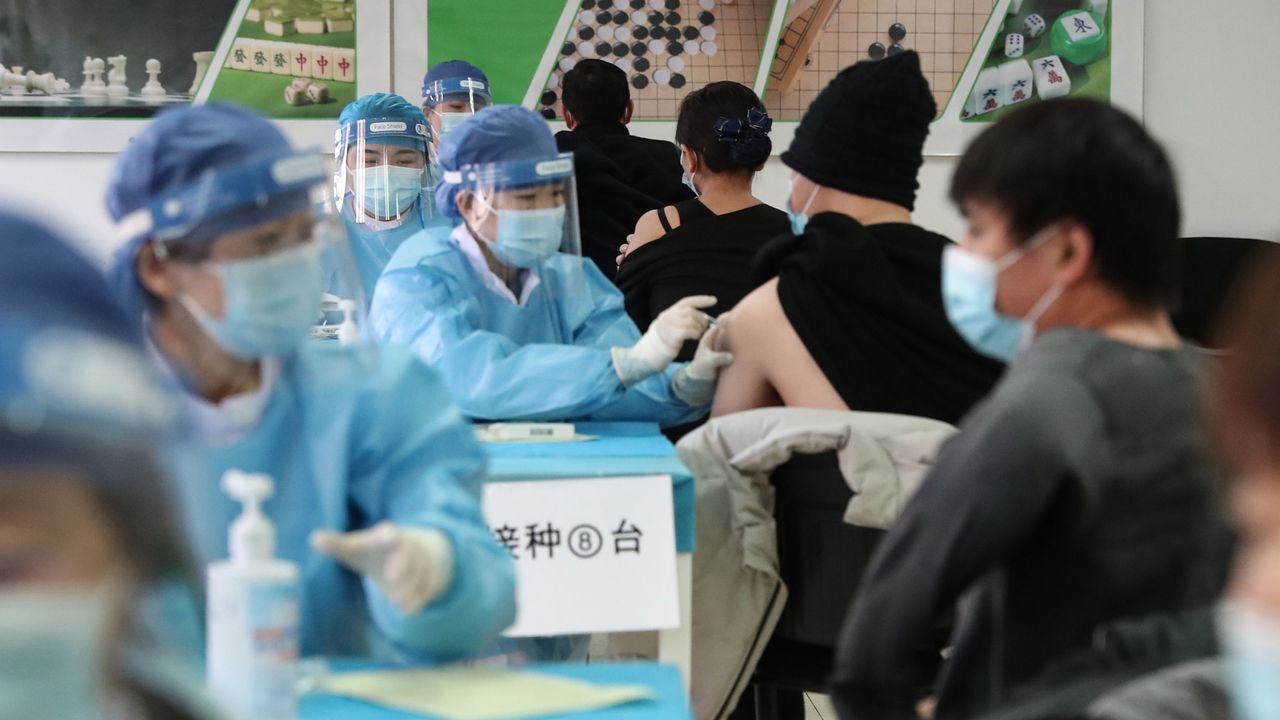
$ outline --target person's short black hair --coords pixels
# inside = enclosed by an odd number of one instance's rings
[[[1181,273],[1180,208],[1175,176],[1167,154],[1134,118],[1103,102],[1083,99],[1063,99],[1036,103],[1011,113],[976,139],[966,151],[953,176],[950,197],[962,209],[967,201],[991,202],[1009,215],[1013,233],[1020,244],[1054,222],[1070,219],[1082,223],[1092,234],[1094,254],[1101,279],[1135,303],[1168,307],[1177,300]]]
[[[562,81],[562,101],[564,108],[570,112],[579,125],[587,125],[620,122],[630,99],[629,85],[624,71],[610,63],[595,59],[585,59],[580,61],[570,70],[564,74]]]
[[[769,158],[772,148],[767,126],[763,129],[744,126],[752,109],[764,113],[764,105],[756,94],[748,87],[732,81],[721,81],[711,83],[686,95],[680,106],[675,135],[676,142],[695,150],[711,171],[716,173],[755,172]],[[716,126],[721,119],[744,122],[740,137],[731,143],[717,133]]]

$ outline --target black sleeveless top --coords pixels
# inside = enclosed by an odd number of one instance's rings
[[[626,309],[643,333],[657,315],[680,299],[692,295],[715,295],[719,303],[708,311],[714,316],[729,310],[758,285],[752,282],[752,265],[759,250],[771,240],[789,232],[789,222],[785,213],[764,203],[718,216],[695,198],[673,206],[680,220],[680,226],[672,228],[663,209],[657,213],[666,235],[639,248],[627,257],[614,280],[625,296]],[[693,344],[687,344],[681,359],[691,358]]]

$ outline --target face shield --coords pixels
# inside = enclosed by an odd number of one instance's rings
[[[363,329],[364,294],[329,181],[333,173],[322,155],[312,151],[253,161],[207,174],[189,185],[157,198],[120,221],[124,233],[148,235],[157,258],[170,264],[169,271],[178,290],[177,301],[192,314],[207,335],[234,356],[247,359],[291,354],[309,333],[336,337],[342,316],[322,313],[324,292],[355,300],[352,322]]]
[[[338,130],[335,144],[334,193],[344,217],[350,222],[371,232],[395,228],[414,218],[423,225],[432,213],[427,193],[431,188],[428,172],[431,151],[428,128],[421,123],[411,123],[401,119],[363,119],[344,126]]]
[[[443,136],[472,115],[493,103],[487,82],[477,78],[455,78],[436,81],[424,88],[423,99],[423,110],[432,127],[432,136],[436,145]]]
[[[536,269],[560,254],[581,256],[573,161],[571,155],[566,154],[553,159],[503,162],[462,166],[460,170],[445,173],[444,181],[459,186],[455,196],[456,205],[468,230],[503,265],[509,268]]]

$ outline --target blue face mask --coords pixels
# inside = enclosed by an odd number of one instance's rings
[[[789,186],[789,190],[786,202],[786,210],[790,223],[792,234],[798,236],[803,234],[807,226],[808,219],[806,214],[811,207],[821,186],[815,184],[814,188],[809,197],[802,210],[798,212],[793,210],[791,202],[791,197],[793,193],[793,183]]]
[[[184,294],[179,300],[194,316],[206,333],[228,352],[243,359],[286,355],[294,350],[306,337],[319,316],[323,286],[323,274],[318,245],[315,241],[259,258],[213,264],[214,271],[221,280],[225,312],[223,318],[215,318]]]
[[[423,169],[385,165],[367,168],[362,171],[364,182],[364,209],[380,218],[392,218],[402,215],[418,201],[422,194]]]
[[[0,675],[0,703],[5,717],[40,718],[101,718],[105,687],[99,660],[113,611],[109,590],[105,587],[83,592],[6,590],[0,594],[0,665],[5,669]]]
[[[700,194],[695,184],[693,174],[685,170],[682,174],[682,183],[691,190],[695,197],[699,197]]]
[[[472,113],[466,112],[440,112],[441,122],[441,135],[442,137],[448,134],[454,129],[467,120],[472,117]]]
[[[1241,720],[1272,720],[1280,717],[1280,618],[1244,600],[1234,600],[1222,606],[1218,615],[1219,634],[1226,654],[1226,678],[1235,716]]]
[[[495,255],[504,263],[512,267],[533,268],[557,253],[562,245],[566,218],[566,207],[562,205],[549,208],[525,210],[508,209],[500,211],[490,208],[498,220],[497,240],[480,237],[488,242]]]
[[[953,245],[946,248],[943,255],[942,290],[944,307],[948,318],[959,334],[978,352],[1004,362],[1010,362],[1033,338],[1035,322],[1061,294],[1062,289],[1055,284],[1038,300],[1025,318],[1012,318],[998,313],[996,309],[997,279],[1000,273],[1020,260],[1051,236],[1048,227],[1022,246],[997,260],[991,260]]]

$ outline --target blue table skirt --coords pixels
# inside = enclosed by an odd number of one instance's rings
[[[678,459],[673,445],[660,433],[657,425],[650,423],[581,423],[576,426],[579,433],[598,436],[599,440],[571,443],[483,443],[489,458],[489,475],[491,480],[500,481],[656,475],[672,476],[677,552],[692,553],[695,548],[695,488],[692,473]]]
[[[657,699],[565,716],[574,720],[691,720],[691,713],[678,670],[673,666],[642,662],[620,662],[583,665],[530,665],[526,669],[594,683],[616,685],[646,685],[655,691]],[[386,708],[343,697],[317,693],[305,696],[300,703],[298,720],[421,720],[424,716]],[[367,662],[353,661],[332,661],[335,672],[368,670],[377,667]]]

